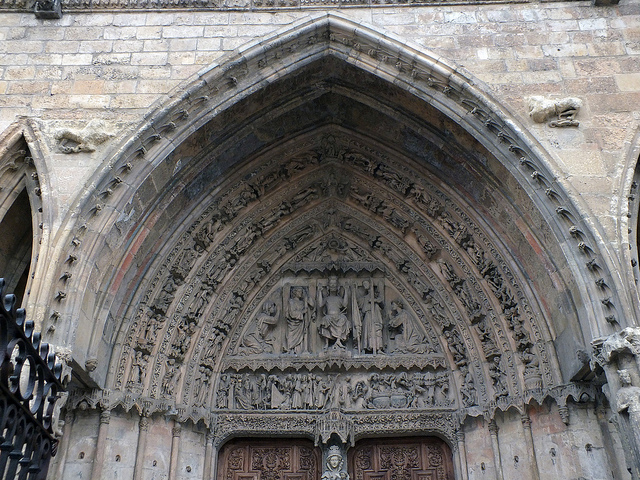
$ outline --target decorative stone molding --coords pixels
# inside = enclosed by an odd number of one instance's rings
[[[338,0],[330,2],[323,0],[229,0],[225,1],[217,0],[184,0],[179,3],[169,0],[128,0],[125,6],[118,0],[102,0],[98,2],[87,0],[62,0],[62,6],[65,11],[74,12],[109,10],[170,10],[177,9],[225,11],[230,10],[236,11],[241,10],[253,11],[258,10],[274,11],[272,10],[311,9],[321,7],[327,9],[337,9],[357,6],[366,7],[387,7],[391,5],[395,7],[409,7],[422,5],[445,4],[451,3],[476,5],[481,4],[492,4],[496,1],[488,0],[480,2],[475,2],[471,0],[437,0],[429,1],[419,0],[408,2],[400,0]],[[0,9],[24,11],[31,4],[31,0],[1,0]],[[519,0],[504,0],[500,3],[519,3]],[[613,0],[608,0],[610,4]]]

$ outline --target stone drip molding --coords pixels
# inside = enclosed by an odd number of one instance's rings
[[[339,9],[363,7],[385,7],[391,5],[398,7],[407,7],[437,5],[479,5],[533,3],[526,0],[483,0],[479,1],[465,0],[323,0],[62,0],[62,12],[92,13],[98,11],[153,11],[180,10],[227,11],[251,11],[262,10],[267,11],[317,9]],[[0,10],[27,12],[33,12],[34,0],[0,0]]]
[[[331,55],[385,78],[391,78],[403,88],[410,89],[457,122],[487,146],[524,187],[563,241],[564,254],[573,259],[582,276],[584,298],[597,298],[600,308],[594,307],[594,314],[602,321],[591,323],[590,328],[598,331],[598,325],[626,324],[607,259],[600,251],[599,243],[564,189],[556,180],[554,173],[540,160],[544,155],[513,121],[465,75],[439,58],[431,57],[390,37],[331,13],[302,23],[262,42],[256,42],[238,50],[222,64],[202,74],[199,79],[148,116],[139,132],[117,151],[103,167],[98,180],[78,202],[66,257],[60,263],[58,277],[67,271],[77,278],[86,278],[93,265],[91,257],[101,250],[96,243],[121,212],[142,178],[147,177],[169,152],[222,110],[261,88],[265,81],[273,81],[316,59]],[[52,305],[64,304],[69,296],[66,288],[52,296]],[[85,286],[69,281],[67,287],[81,293]],[[75,307],[60,305],[70,318]],[[281,66],[283,57],[291,60],[286,68]],[[79,308],[81,294],[77,296],[75,309]],[[92,237],[90,242],[83,243],[88,236]]]

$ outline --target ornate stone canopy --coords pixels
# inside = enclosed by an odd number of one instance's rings
[[[180,418],[217,425],[220,442],[229,434],[283,432],[316,436],[343,431],[345,437],[384,431],[432,431],[453,441],[457,421],[551,396],[562,406],[576,387],[565,386],[582,367],[575,353],[593,336],[594,318],[607,317],[599,326],[623,322],[613,278],[598,251],[598,243],[564,190],[555,183],[542,155],[512,120],[461,73],[394,40],[327,15],[235,54],[159,107],[135,136],[117,150],[79,205],[65,268],[77,268],[66,288],[77,293],[61,315],[84,314],[73,340],[95,382],[109,392],[89,400],[149,411],[177,412]]]

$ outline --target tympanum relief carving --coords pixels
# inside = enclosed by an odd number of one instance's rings
[[[243,357],[288,355],[341,356],[396,355],[421,353],[434,354],[439,348],[431,343],[420,320],[392,286],[387,286],[381,272],[366,276],[350,274],[339,277],[336,273],[315,272],[308,276],[285,276],[282,280],[283,286],[278,288],[262,304],[252,318],[248,321],[238,346],[230,355]]]

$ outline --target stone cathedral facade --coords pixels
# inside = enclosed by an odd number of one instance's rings
[[[48,479],[189,480],[449,480],[640,479],[640,308],[638,255],[640,76],[640,2],[497,2],[309,1],[305,0],[53,1],[0,0],[0,266],[8,284],[70,368],[70,391],[58,413],[61,439]]]

